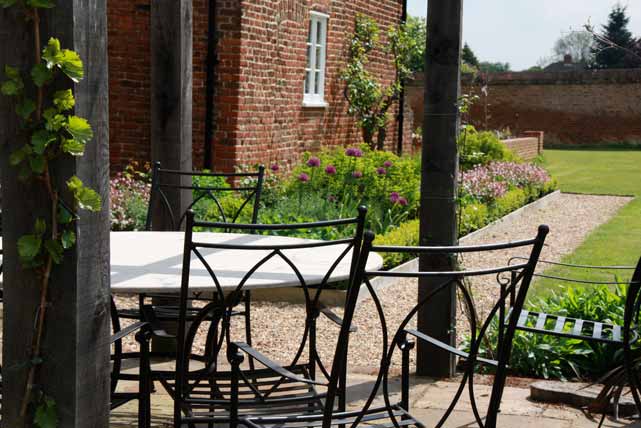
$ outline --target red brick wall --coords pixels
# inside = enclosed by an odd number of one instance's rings
[[[394,0],[371,1],[357,0],[346,2],[342,0],[217,0],[218,60],[214,104],[214,158],[217,169],[231,170],[235,165],[277,161],[287,164],[295,162],[305,150],[316,150],[325,146],[354,144],[361,141],[360,131],[348,115],[340,73],[345,64],[348,40],[351,34],[356,13],[360,12],[373,17],[385,28],[400,21],[401,2]],[[109,0],[110,113],[112,169],[117,170],[132,160],[149,161],[149,0]],[[325,99],[330,106],[324,109],[302,107],[304,70],[306,59],[306,42],[310,9],[329,14]],[[204,142],[205,90],[205,69],[207,38],[207,0],[194,0],[194,90],[193,125],[194,163],[197,168],[202,166]],[[379,54],[372,62],[373,73],[387,83],[394,77],[391,61]],[[390,112],[387,146],[395,149],[397,138],[396,123],[397,107]],[[406,123],[406,148],[411,148],[411,125]]]
[[[509,73],[492,75],[489,83],[488,98],[488,126],[497,129],[508,127],[517,134],[526,129],[544,130],[547,145],[569,144],[574,145],[586,145],[608,142],[641,141],[641,70],[601,70],[596,71],[544,73]],[[485,124],[484,105],[485,100],[482,96],[480,102],[471,110],[475,124]],[[471,86],[469,81],[463,81],[468,91],[480,92],[478,86]]]
[[[542,147],[539,143],[539,139],[535,137],[524,137],[520,138],[514,138],[506,140],[502,140],[503,143],[518,156],[522,159],[528,161],[534,160],[540,153]]]

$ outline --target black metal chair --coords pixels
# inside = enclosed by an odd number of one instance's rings
[[[148,324],[144,322],[135,322],[123,328],[116,307],[112,297],[111,304],[111,312],[112,334],[109,341],[112,346],[111,362],[110,409],[113,410],[131,401],[138,400],[138,427],[143,428],[148,428],[151,422],[150,403],[151,386],[149,382],[149,375],[146,371],[150,365],[139,363],[142,361],[149,361],[149,355],[141,355],[148,350],[141,347],[141,352],[124,352],[123,347],[123,339],[131,335],[136,335],[136,341],[145,341],[148,336]],[[118,391],[118,385],[120,381],[138,382],[137,391]],[[137,364],[140,370],[138,374],[123,373],[124,368],[130,368]]]
[[[317,378],[330,376],[316,348],[316,326],[318,317],[323,314],[335,323],[342,325],[341,319],[321,304],[320,297],[338,266],[349,266],[350,281],[353,277],[362,242],[366,209],[361,207],[357,218],[288,225],[232,225],[224,223],[206,223],[194,221],[193,212],[187,216],[178,335],[176,341],[180,343],[175,371],[169,372],[150,370],[150,376],[155,381],[160,381],[174,399],[174,425],[194,427],[201,424],[228,423],[236,418],[229,416],[234,412],[244,415],[299,411],[313,412],[321,409],[324,394],[316,390]],[[282,368],[271,362],[248,345],[243,345],[251,360],[262,368],[242,368],[234,362],[235,370],[242,370],[243,385],[233,384],[231,371],[220,366],[226,360],[221,350],[226,347],[228,353],[232,346],[230,324],[233,308],[242,297],[246,283],[259,274],[262,265],[276,259],[291,268],[290,273],[305,297],[305,319],[301,336],[296,338],[297,350],[289,362]],[[201,227],[209,229],[232,228],[239,231],[252,230],[261,235],[259,241],[267,234],[300,229],[307,231],[324,228],[344,228],[349,237],[327,241],[303,241],[299,243],[269,244],[242,242],[235,244],[216,244],[195,241],[191,231]],[[237,284],[233,289],[223,290],[218,278],[225,265],[211,265],[202,254],[218,249],[259,252],[261,260],[245,272],[240,273]],[[188,305],[191,294],[189,289],[191,261],[195,256],[208,272],[222,299],[208,302],[195,317],[190,317]],[[299,270],[297,250],[331,248],[336,254],[319,267],[313,286],[306,281],[304,273]],[[194,346],[197,331],[207,331],[205,350],[199,353]],[[235,404],[229,399],[242,396]]]
[[[160,229],[175,231],[180,231],[183,226],[188,211],[199,207],[199,202],[208,201],[213,202],[222,223],[236,223],[244,211],[251,209],[250,221],[253,225],[258,222],[258,216],[265,170],[264,166],[260,166],[256,172],[222,173],[168,170],[162,168],[160,162],[156,162],[153,167],[150,199],[147,214],[145,230],[150,231],[154,229],[154,215],[158,212],[163,213],[164,223]],[[148,297],[157,297],[160,304],[153,306],[153,316],[156,321],[177,321],[178,307],[171,296],[153,296],[143,293],[139,297],[139,309],[119,310],[120,317],[128,319],[142,319],[140,311]],[[193,200],[186,210],[177,219],[166,192],[174,190],[189,191],[193,193]],[[251,344],[251,316],[250,312],[251,294],[248,290],[239,304],[244,308],[234,311],[234,316],[240,316],[244,318],[246,339]],[[225,195],[233,195],[239,198],[240,204],[230,213],[225,212],[220,198]],[[214,180],[222,183],[198,183],[193,180]],[[189,177],[190,185],[181,184],[182,177]],[[227,185],[222,184],[229,181]]]
[[[511,243],[461,247],[408,247],[376,246],[372,244],[374,234],[366,233],[356,276],[348,295],[343,324],[337,345],[330,379],[327,385],[328,391],[322,411],[315,414],[283,414],[269,417],[259,416],[239,417],[232,425],[240,424],[251,428],[268,427],[282,428],[307,426],[330,427],[356,427],[362,424],[383,427],[426,426],[409,413],[410,367],[410,353],[414,346],[413,338],[429,343],[466,360],[464,375],[453,401],[440,420],[431,425],[439,427],[446,421],[467,386],[476,420],[481,427],[495,427],[503,390],[511,347],[511,342],[516,326],[517,318],[513,316],[503,332],[504,338],[497,350],[496,360],[479,358],[479,351],[488,328],[501,306],[505,304],[511,289],[518,287],[515,306],[521,308],[548,230],[546,226],[541,226],[536,238]],[[476,317],[471,317],[471,334],[470,349],[466,351],[460,350],[414,329],[408,328],[409,323],[423,306],[438,293],[455,286],[471,312],[475,314],[470,294],[464,284],[465,279],[471,277],[497,277],[513,271],[517,272],[516,281],[508,286],[508,292],[501,294],[484,322],[477,326]],[[370,395],[359,409],[347,412],[335,406],[340,388],[340,376],[345,370],[349,344],[349,328],[352,321],[361,283],[369,290],[380,318],[383,343],[380,359],[380,369]],[[473,270],[400,272],[378,271],[367,271],[365,267],[368,255],[373,251],[383,252],[439,255],[450,257],[465,253],[483,253],[519,247],[529,247],[531,251],[528,261],[518,265],[505,265]],[[431,291],[409,311],[396,331],[389,331],[382,303],[369,279],[378,276],[424,279],[431,281]],[[478,410],[474,396],[474,375],[477,364],[490,364],[497,367],[485,424]],[[389,369],[396,349],[402,354],[401,398],[393,403],[388,384]],[[254,355],[256,351],[249,352],[245,344],[236,344],[230,356],[235,368],[244,355]],[[236,369],[232,384],[234,389],[243,380],[241,371]],[[382,390],[384,404],[373,406],[374,400]],[[239,395],[235,394],[232,402],[239,400]]]
[[[601,266],[581,265],[540,260],[539,263],[549,266],[560,266],[571,272],[568,277],[546,273],[535,273],[534,277],[557,281],[567,284],[575,284],[586,286],[606,285],[613,286],[623,285],[627,286],[623,325],[618,325],[606,320],[589,320],[572,317],[567,314],[551,314],[521,309],[516,329],[533,333],[620,346],[623,350],[625,372],[636,407],[641,411],[641,383],[639,373],[634,362],[632,347],[639,339],[639,321],[641,301],[641,257],[636,266]],[[602,273],[615,271],[632,273],[629,281],[603,281],[582,279],[575,273],[580,270],[585,270]],[[514,257],[512,261],[522,260],[522,257]],[[514,302],[514,295],[510,294],[510,302]]]

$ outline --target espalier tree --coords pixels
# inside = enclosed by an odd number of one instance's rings
[[[62,48],[58,39],[50,37],[45,46],[41,46],[42,35],[40,29],[40,10],[55,7],[55,0],[0,0],[0,7],[6,8],[13,7],[20,8],[26,24],[32,26],[34,45],[34,63],[30,70],[21,70],[6,64],[0,90],[3,95],[12,98],[15,110],[20,119],[20,130],[25,143],[11,154],[10,163],[21,180],[31,180],[43,186],[47,200],[48,211],[39,213],[31,232],[18,239],[18,252],[22,268],[36,271],[40,280],[40,299],[34,323],[34,333],[30,351],[30,360],[25,362],[29,367],[21,410],[22,416],[32,410],[34,425],[44,428],[57,427],[55,403],[40,386],[38,368],[45,358],[41,347],[47,311],[48,293],[52,271],[63,262],[65,252],[76,244],[75,226],[80,210],[98,212],[101,208],[101,198],[95,191],[83,185],[82,181],[76,176],[61,177],[55,163],[66,157],[82,157],[86,145],[93,137],[92,128],[86,119],[74,115],[75,103],[73,85],[83,79],[84,73],[83,63],[75,51]],[[72,195],[72,203],[66,203],[62,194]],[[64,183],[59,189],[58,183]]]
[[[391,27],[388,32],[387,43],[384,47],[380,40],[380,28],[377,22],[370,17],[360,14],[356,16],[355,29],[349,48],[349,55],[347,65],[341,76],[345,83],[344,93],[349,105],[348,110],[349,114],[355,117],[358,124],[361,128],[364,142],[374,149],[383,150],[386,137],[386,129],[389,118],[389,110],[399,98],[402,88],[402,82],[413,74],[410,65],[413,53],[418,47],[419,43],[407,29],[406,24],[402,24],[399,28]],[[394,78],[388,86],[383,86],[368,68],[370,56],[377,48],[391,56],[394,68]]]

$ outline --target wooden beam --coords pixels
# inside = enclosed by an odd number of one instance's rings
[[[151,124],[152,158],[154,162],[159,161],[164,169],[189,170],[193,169],[192,154],[192,87],[193,83],[192,0],[153,0],[151,10]],[[191,192],[187,190],[166,191],[170,205],[174,211],[174,218],[178,219],[185,212],[192,200]],[[154,213],[154,230],[165,230],[169,228],[169,222],[161,209]],[[190,177],[176,178],[176,182],[168,184],[189,184]]]
[[[76,0],[67,2],[57,2],[57,6],[43,14],[41,32],[44,43],[49,36],[60,38],[63,47],[77,50],[85,64],[85,79],[75,87],[76,114],[88,119],[94,130],[94,138],[87,146],[85,156],[77,160],[69,158],[58,161],[54,167],[62,189],[64,179],[76,174],[88,185],[97,190],[104,200],[101,213],[81,213],[81,219],[77,226],[77,245],[67,253],[63,265],[54,269],[51,281],[43,348],[44,361],[38,372],[38,382],[56,402],[60,427],[108,427],[109,403],[109,241],[108,74],[107,61],[106,0]],[[31,426],[30,421],[22,421],[19,412],[22,398],[40,286],[38,278],[20,266],[17,255],[17,238],[31,231],[36,217],[48,212],[41,185],[17,181],[16,169],[8,164],[9,154],[26,141],[17,130],[17,121],[10,100],[0,96],[0,165],[3,192],[4,258],[3,275],[4,305],[2,425],[14,427]],[[0,64],[16,64],[26,74],[33,64],[33,41],[31,30],[22,17],[16,16],[16,8],[0,11]]]
[[[420,220],[420,241],[422,245],[453,245],[457,243],[457,187],[458,163],[457,140],[460,122],[457,105],[460,92],[460,61],[463,0],[428,1],[425,95],[425,111],[423,131],[421,203]],[[449,344],[456,346],[456,290],[453,286],[435,296],[418,314],[418,330]],[[418,342],[417,371],[419,375],[442,377],[454,375],[454,356],[427,343]],[[424,255],[419,261],[421,270],[439,269],[452,270],[456,261],[446,257]],[[419,301],[423,298],[440,282],[436,280],[420,280]]]

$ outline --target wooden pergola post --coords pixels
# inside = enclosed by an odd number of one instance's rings
[[[110,367],[109,358],[109,180],[107,31],[106,0],[58,1],[56,6],[42,14],[41,32],[44,45],[48,36],[60,38],[63,47],[78,51],[85,64],[85,79],[75,87],[76,114],[87,118],[94,130],[94,139],[87,145],[85,156],[75,159],[67,158],[54,164],[55,175],[61,180],[75,174],[102,196],[102,211],[98,213],[82,212],[77,227],[77,244],[66,253],[63,264],[55,268],[51,280],[43,343],[43,360],[37,371],[37,380],[45,392],[55,400],[60,427],[87,427],[108,428]],[[20,132],[12,100],[0,96],[0,168],[2,181],[3,247],[3,279],[4,305],[3,316],[2,425],[9,427],[31,426],[30,412],[26,421],[19,414],[23,397],[40,291],[40,280],[35,274],[22,268],[18,260],[17,241],[20,236],[31,232],[36,218],[48,212],[42,185],[18,180],[16,168],[8,164],[11,152],[25,143],[25,135]],[[26,77],[33,64],[34,46],[31,26],[15,8],[0,9],[0,64],[16,65]]]
[[[457,104],[460,93],[460,55],[462,43],[462,18],[463,0],[437,1],[428,1],[427,39],[425,85],[425,111],[423,132],[420,228],[420,245],[453,245],[457,243],[457,189],[458,161],[457,140],[460,123]],[[456,290],[453,286],[435,296],[418,314],[418,330],[449,344],[456,346]],[[417,350],[417,374],[426,376],[441,377],[453,376],[455,369],[453,355],[424,342],[419,342]],[[454,270],[455,260],[444,256],[424,255],[419,260],[421,270],[441,269]],[[419,284],[419,301],[428,294],[432,288],[440,283],[439,279],[422,279]]]
[[[152,161],[161,163],[164,169],[191,171],[193,167],[192,154],[192,135],[193,31],[192,0],[154,0],[151,4],[151,145]],[[169,202],[174,211],[174,218],[178,219],[191,203],[192,197],[190,190],[165,190]],[[170,227],[165,214],[161,209],[154,213],[154,230],[165,230]],[[177,178],[173,185],[189,185],[189,177]]]

